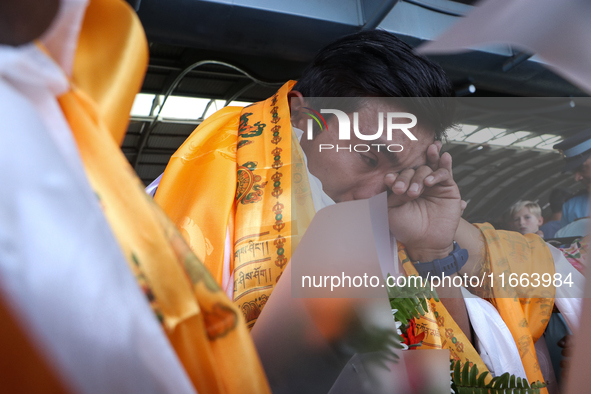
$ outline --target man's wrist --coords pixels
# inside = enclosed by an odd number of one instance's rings
[[[453,243],[453,250],[446,256],[442,258],[436,258],[431,261],[419,261],[413,262],[415,268],[420,276],[427,279],[430,276],[443,276],[444,275],[449,276],[459,271],[465,264],[469,257],[466,249],[462,249],[457,243]],[[442,250],[437,250],[435,253],[421,254],[426,257],[437,256],[441,255],[446,251]]]

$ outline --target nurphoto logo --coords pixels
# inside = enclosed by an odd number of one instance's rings
[[[353,125],[352,129],[354,134],[359,140],[366,141],[372,141],[383,140],[384,128],[386,133],[386,141],[391,141],[393,133],[398,130],[403,132],[411,141],[418,141],[409,129],[417,125],[417,116],[407,112],[387,112],[385,117],[383,112],[377,112],[378,120],[378,130],[371,134],[365,134],[360,131],[359,124],[359,116],[358,112],[353,112]],[[343,111],[336,109],[320,109],[320,113],[309,107],[304,108],[310,112],[304,112],[311,117],[307,122],[307,130],[306,135],[308,140],[313,140],[313,128],[314,122],[319,125],[321,131],[328,129],[327,122],[321,114],[330,114],[335,115],[338,123],[338,137],[339,141],[351,141],[351,123],[349,115]],[[403,146],[399,144],[374,143],[372,144],[352,144],[347,145],[319,144],[319,151],[327,150],[365,152],[369,151],[372,147],[377,148],[378,153],[382,148],[391,152],[402,152]],[[386,120],[386,127],[384,127],[384,120]]]

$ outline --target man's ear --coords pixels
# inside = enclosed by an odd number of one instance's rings
[[[291,122],[293,126],[299,129],[304,130],[306,121],[306,117],[304,117],[302,111],[306,105],[306,101],[303,97],[302,93],[296,90],[291,90],[287,96],[289,104],[291,117]]]

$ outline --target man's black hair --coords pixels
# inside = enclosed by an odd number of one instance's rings
[[[310,65],[306,67],[294,88],[305,97],[416,97],[427,98],[454,97],[455,93],[450,81],[441,67],[428,59],[414,53],[411,47],[390,33],[382,30],[372,30],[357,33],[343,37],[320,50]],[[451,99],[415,99],[408,110],[420,118],[420,114],[429,114],[429,125],[435,132],[437,141],[441,139],[447,129],[453,125],[453,104]]]

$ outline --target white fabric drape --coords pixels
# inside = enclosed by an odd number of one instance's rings
[[[86,8],[86,0],[64,0],[57,20],[44,38],[49,50],[61,64],[56,63],[33,44],[15,48],[0,45],[0,118],[2,122],[0,139],[0,293],[29,337],[62,380],[73,392],[88,393],[104,392],[109,393],[195,393],[192,385],[130,270],[105,218],[98,199],[87,180],[74,139],[55,97],[69,90],[68,80],[62,68],[70,69],[82,17]]]

